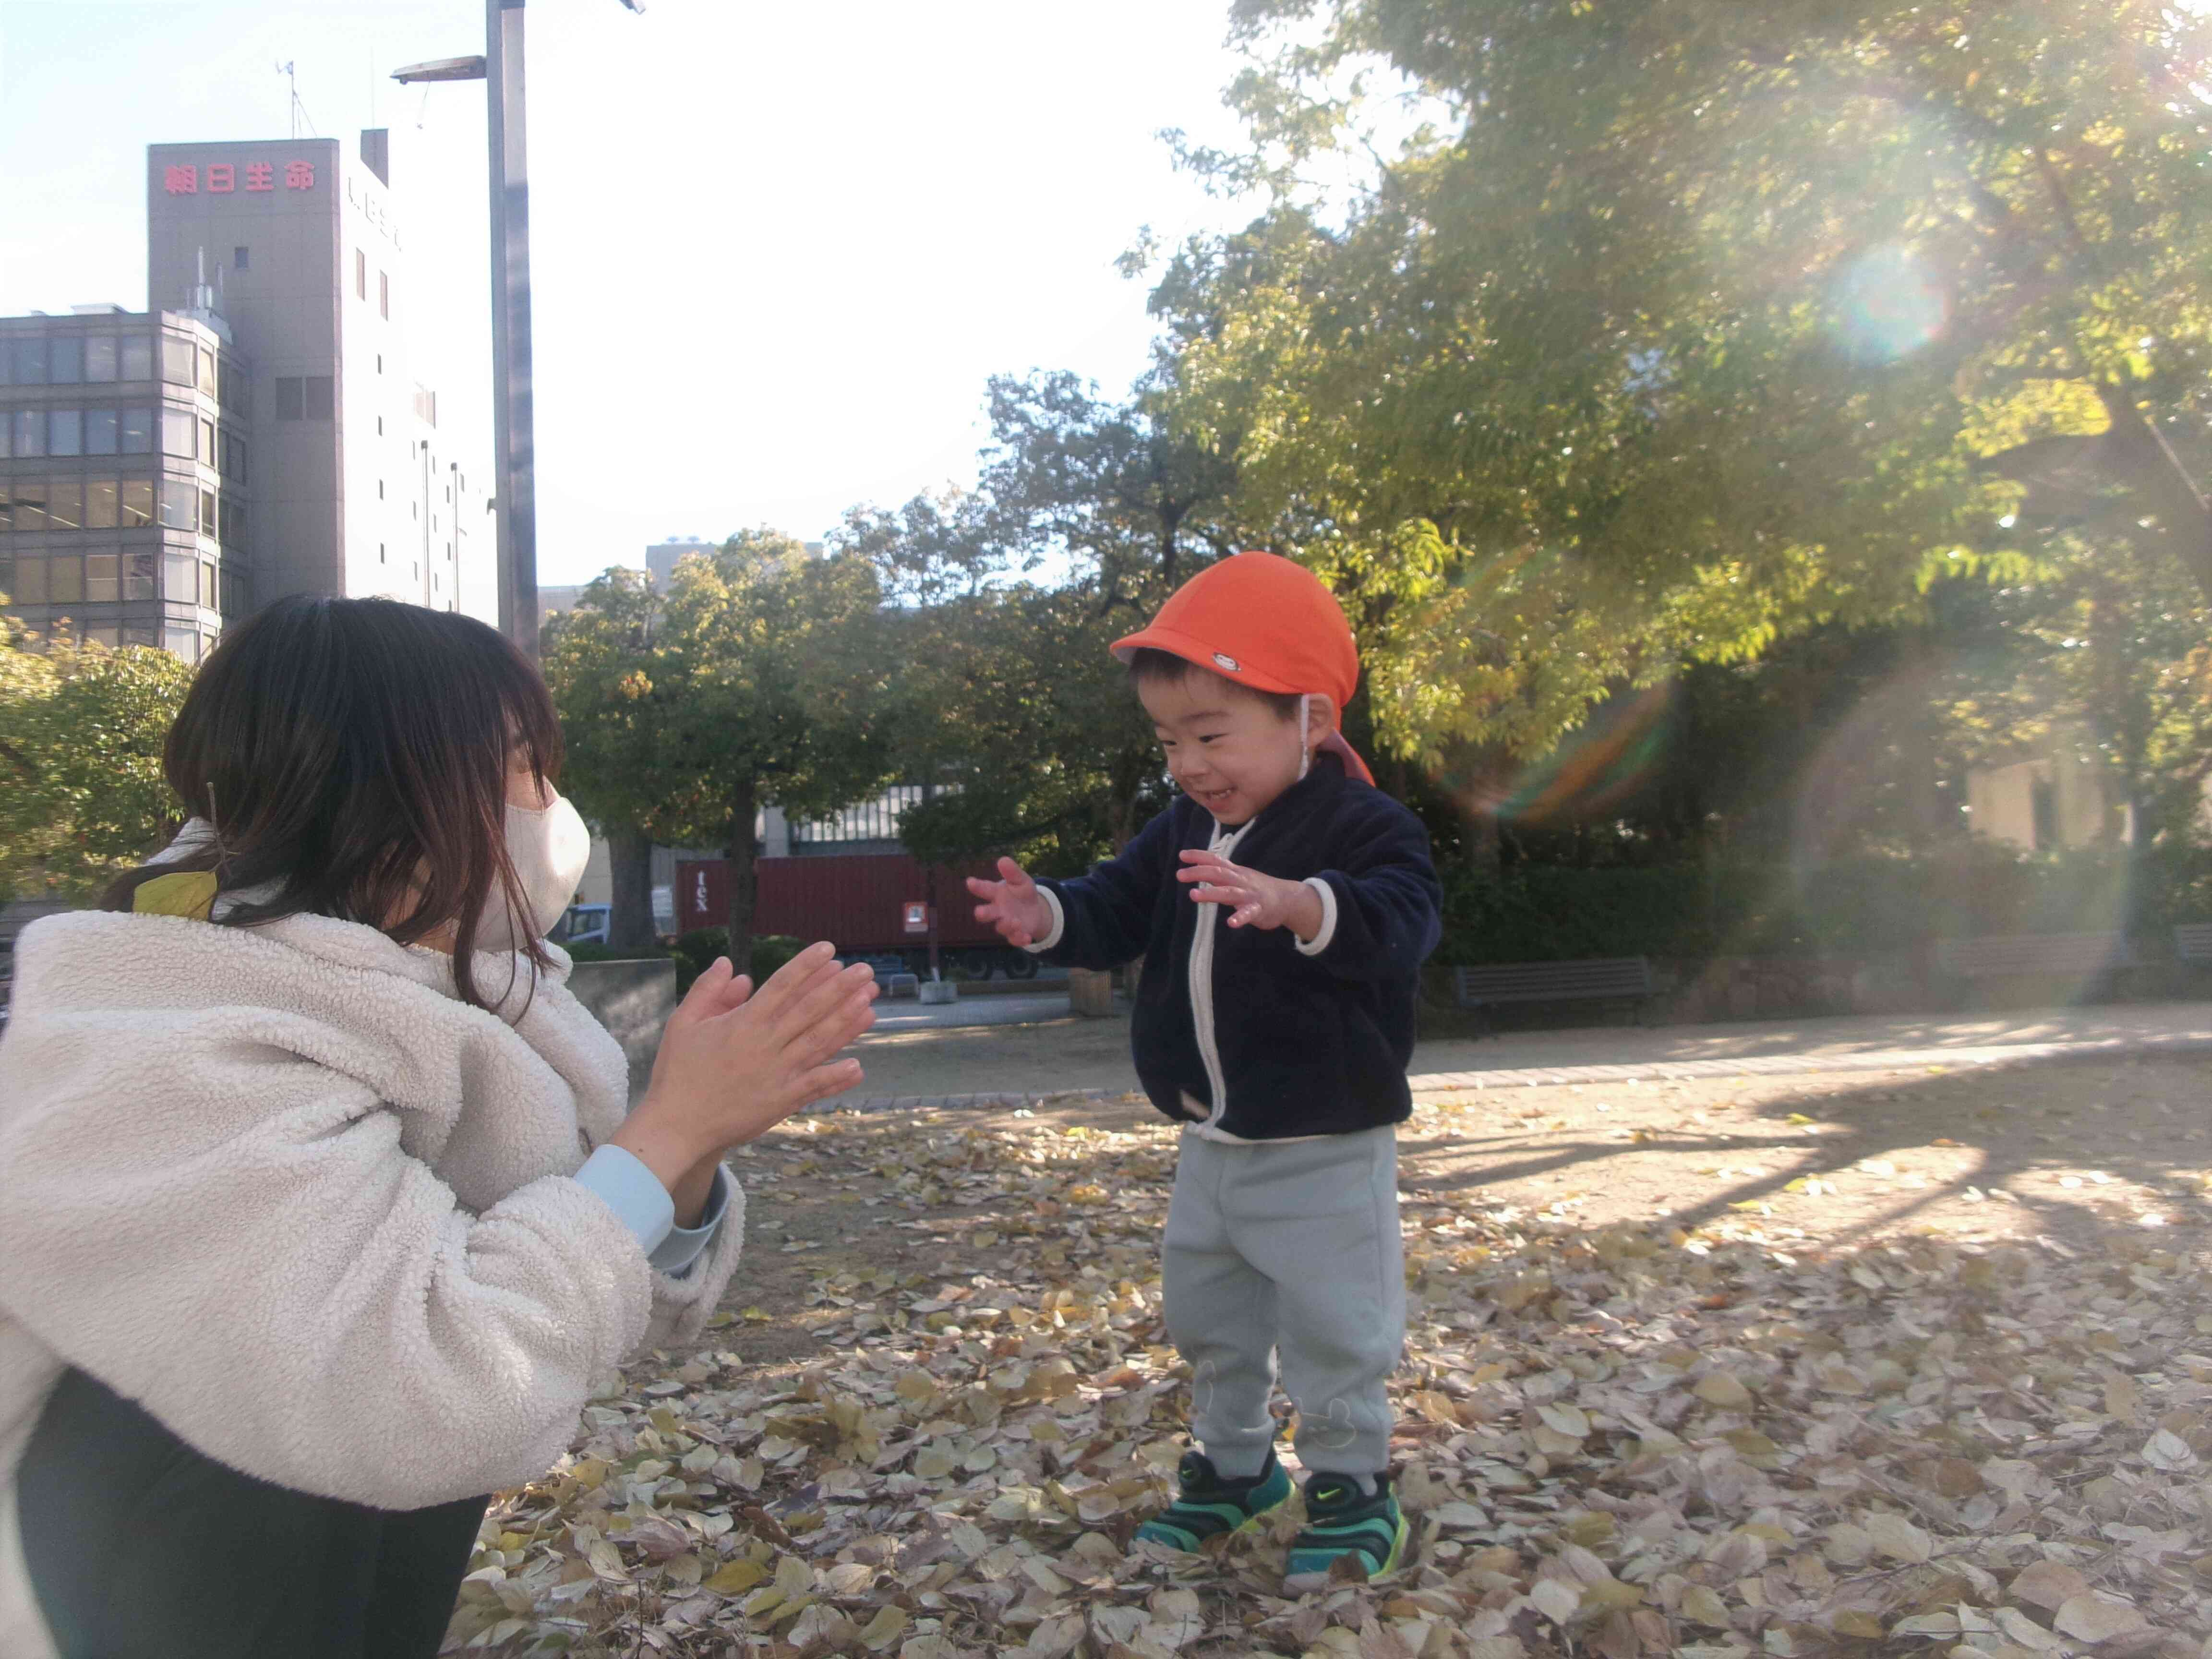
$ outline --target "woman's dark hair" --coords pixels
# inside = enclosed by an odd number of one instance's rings
[[[1194,670],[1212,673],[1210,670],[1172,653],[1145,646],[1133,651],[1128,666],[1132,682],[1140,686],[1147,682],[1179,684]],[[1226,680],[1226,676],[1216,676],[1248,695],[1263,699],[1281,720],[1296,720],[1300,713],[1301,694],[1267,692]]]
[[[295,597],[277,600],[230,631],[201,668],[166,742],[165,777],[191,813],[215,826],[214,842],[120,878],[106,896],[106,908],[129,910],[143,882],[177,872],[215,872],[220,892],[272,890],[226,908],[222,925],[246,927],[305,912],[366,924],[406,945],[453,923],[455,987],[468,1003],[487,1006],[471,970],[478,919],[495,888],[518,918],[531,913],[505,845],[507,775],[517,747],[543,784],[557,781],[562,755],[558,719],[540,675],[511,642],[480,621],[391,600]],[[525,952],[541,969],[549,962],[533,937]]]

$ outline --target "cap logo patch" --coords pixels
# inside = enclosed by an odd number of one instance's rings
[[[1241,665],[1237,659],[1224,653],[1217,652],[1212,654],[1213,661],[1226,672],[1241,672]]]

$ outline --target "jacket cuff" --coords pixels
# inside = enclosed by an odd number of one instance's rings
[[[664,1241],[648,1254],[648,1263],[657,1270],[678,1279],[687,1276],[699,1256],[709,1247],[721,1226],[727,1209],[731,1184],[726,1170],[718,1164],[698,1226],[688,1229],[672,1225]]]
[[[1049,886],[1040,885],[1037,890],[1046,902],[1052,915],[1051,926],[1045,938],[1023,948],[1031,954],[1042,954],[1057,947],[1065,934],[1065,915],[1063,905],[1056,891]]]
[[[1323,918],[1320,929],[1310,941],[1293,939],[1299,954],[1310,957],[1317,956],[1326,951],[1332,941],[1336,929],[1339,912],[1338,901],[1334,885],[1323,878],[1316,876],[1305,878],[1304,884],[1316,890],[1322,902]]]
[[[637,1240],[642,1251],[651,1258],[674,1231],[673,1199],[658,1177],[633,1154],[617,1146],[605,1145],[595,1149],[573,1178],[602,1200]]]

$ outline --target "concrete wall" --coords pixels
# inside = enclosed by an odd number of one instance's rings
[[[641,1099],[663,1030],[676,1006],[676,963],[665,958],[647,960],[576,963],[568,984],[579,1000],[619,1041],[629,1062],[631,1105]]]

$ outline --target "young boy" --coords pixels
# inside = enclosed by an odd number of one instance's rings
[[[1407,1530],[1387,1478],[1391,1419],[1385,1384],[1401,1352],[1404,1313],[1395,1125],[1407,1119],[1418,968],[1438,939],[1440,896],[1423,826],[1382,793],[1335,728],[1358,678],[1358,651],[1340,607],[1319,580],[1288,559],[1250,551],[1214,564],[1173,594],[1150,627],[1116,642],[1182,793],[1116,857],[1078,880],[1035,882],[1007,858],[996,881],[970,879],[978,915],[1012,944],[1098,970],[1145,957],[1132,1033],[1136,1066],[1151,1100],[1185,1126],[1164,1247],[1165,1311],[1171,1337],[1192,1368],[1194,1449],[1181,1461],[1179,1498],[1138,1535],[1182,1551],[1253,1522],[1288,1498],[1268,1406],[1277,1367],[1299,1414],[1294,1444],[1308,1472],[1306,1526],[1292,1544],[1286,1582],[1292,1592],[1322,1586],[1346,1557],[1373,1577],[1399,1565]]]

